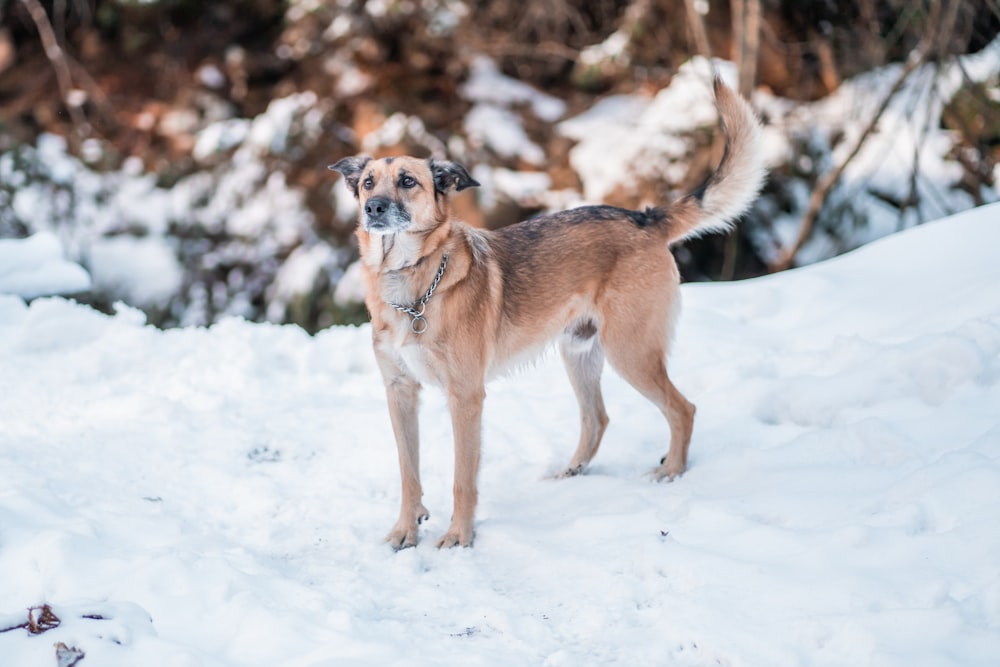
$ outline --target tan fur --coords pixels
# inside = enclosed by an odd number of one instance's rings
[[[381,159],[347,158],[330,167],[342,173],[360,201],[358,235],[368,311],[371,315],[375,353],[385,382],[390,416],[398,448],[402,487],[401,516],[386,538],[396,549],[416,545],[419,524],[426,516],[419,473],[418,394],[424,383],[441,387],[447,395],[455,439],[454,511],[449,529],[437,546],[472,545],[480,455],[481,421],[486,382],[557,340],[582,414],[579,444],[564,475],[581,473],[595,454],[608,422],[599,385],[604,359],[664,413],[670,429],[670,450],[653,473],[657,479],[673,479],[685,471],[695,409],[669,380],[665,363],[679,302],[679,273],[668,245],[689,236],[728,225],[753,201],[764,177],[757,122],[747,103],[716,81],[717,102],[727,137],[727,150],[720,167],[701,190],[665,207],[638,212],[608,207],[587,207],[548,215],[492,232],[473,229],[452,218],[447,194],[452,190],[478,185],[459,164],[408,157]],[[391,304],[415,305],[433,283],[446,254],[448,263],[418,322]]]

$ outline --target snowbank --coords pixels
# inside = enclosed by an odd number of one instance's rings
[[[17,294],[28,300],[39,296],[76,294],[87,291],[90,287],[90,277],[82,267],[64,258],[61,244],[55,235],[47,232],[41,232],[23,240],[0,239],[0,294]]]
[[[699,129],[714,131],[718,118],[711,92],[711,80],[717,68],[726,78],[727,82],[734,78],[735,71],[730,62],[695,58],[682,66],[669,85],[661,90],[651,102],[637,96],[611,96],[582,114],[558,124],[558,132],[578,142],[570,152],[570,162],[582,181],[584,199],[592,203],[602,203],[616,188],[625,187],[637,178],[652,179],[675,184],[682,182],[690,169],[690,157],[694,144],[693,134]]]
[[[994,86],[1000,66],[1000,36],[979,52],[920,66],[907,79],[894,96],[856,156],[850,162],[824,205],[826,214],[797,256],[799,265],[815,262],[890,234],[974,206],[976,202],[996,202],[1000,197],[998,187],[981,182],[975,197],[962,186],[963,168],[956,156],[966,149],[942,119],[945,107],[961,88],[976,84]],[[771,123],[769,153],[776,155],[774,163],[807,162],[807,170],[823,173],[844,162],[901,73],[905,64],[894,63],[847,80],[826,98],[802,106],[758,92],[753,101]],[[785,247],[797,237],[810,192],[801,188],[790,211],[776,210],[770,231],[755,230],[756,245],[763,250],[773,246],[776,239]],[[775,246],[773,257],[782,252]]]
[[[332,246],[316,236],[314,216],[305,205],[305,192],[289,184],[284,173],[271,167],[276,159],[301,160],[303,148],[314,144],[321,129],[317,98],[310,92],[272,100],[266,111],[252,120],[226,119],[211,123],[198,132],[192,153],[203,169],[169,184],[160,183],[137,158],[127,159],[119,171],[99,172],[69,153],[64,138],[43,134],[35,147],[23,146],[17,151],[0,154],[0,182],[10,185],[8,213],[29,233],[54,233],[63,245],[62,254],[90,270],[92,295],[110,303],[120,299],[158,317],[159,324],[206,324],[227,315],[284,318],[289,305],[319,283],[319,272],[336,274],[346,265],[350,250]],[[300,279],[295,285],[307,291],[291,294],[287,288],[267,290],[268,286],[291,273],[302,274],[308,267],[314,270],[311,283]],[[321,246],[327,262],[321,266],[294,266],[301,254],[293,251]]]
[[[430,519],[418,547],[395,554],[380,541],[395,519],[399,496],[395,450],[367,327],[329,329],[310,339],[299,328],[226,320],[212,327],[158,331],[130,308],[108,317],[65,300],[0,297],[0,655],[5,665],[53,665],[57,642],[86,653],[80,666],[512,665],[996,665],[1000,652],[1000,293],[998,206],[989,206],[905,232],[823,264],[744,283],[684,286],[685,306],[672,359],[674,380],[699,405],[689,473],[673,484],[653,484],[645,475],[666,449],[667,427],[657,411],[610,372],[604,380],[611,425],[590,474],[567,480],[545,479],[567,462],[576,440],[576,405],[555,355],[490,387],[475,549],[437,551],[432,542],[449,521],[452,454],[445,400],[431,390],[424,397],[422,464]],[[47,602],[62,624],[36,636],[26,631],[28,609]]]

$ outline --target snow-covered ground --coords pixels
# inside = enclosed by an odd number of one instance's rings
[[[381,541],[395,519],[399,493],[396,454],[367,328],[333,328],[311,338],[295,327],[226,320],[212,327],[157,331],[126,306],[111,318],[64,299],[0,296],[0,666],[55,666],[57,643],[84,652],[80,666],[587,665],[856,665],[1000,665],[1000,206],[995,204],[904,232],[823,264],[743,283],[688,285],[672,363],[675,382],[699,405],[689,472],[673,484],[655,484],[645,474],[666,450],[667,426],[654,408],[609,371],[604,381],[611,425],[589,475],[566,480],[546,479],[566,464],[577,439],[576,405],[556,354],[490,387],[475,548],[437,551],[432,544],[449,520],[452,450],[445,401],[431,389],[425,394],[422,415],[425,502],[432,512],[417,548],[395,553]],[[62,624],[40,635],[25,630],[29,608],[48,603]]]

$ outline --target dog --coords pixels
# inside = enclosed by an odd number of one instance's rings
[[[366,305],[371,317],[374,350],[385,385],[390,418],[398,450],[402,487],[400,516],[386,538],[396,550],[417,545],[419,524],[430,516],[423,502],[419,468],[418,396],[423,384],[441,387],[446,394],[453,426],[455,451],[454,510],[448,531],[437,541],[437,547],[472,546],[486,381],[529,359],[556,339],[581,411],[580,440],[563,477],[582,473],[597,451],[608,423],[599,382],[605,358],[618,373],[662,412],[669,426],[671,445],[652,474],[658,480],[674,480],[686,467],[695,409],[669,379],[665,362],[679,307],[679,272],[669,246],[694,235],[729,229],[756,197],[765,177],[759,123],[748,103],[715,77],[715,98],[726,140],[721,163],[700,188],[668,205],[637,211],[604,205],[588,206],[543,215],[493,231],[472,228],[453,218],[449,194],[479,185],[464,166],[451,161],[410,157],[347,157],[328,167],[340,173],[359,203],[358,238]]]

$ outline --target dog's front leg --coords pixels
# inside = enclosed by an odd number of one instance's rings
[[[471,546],[474,538],[473,524],[478,495],[477,488],[477,478],[480,460],[482,411],[485,394],[484,385],[449,388],[449,406],[452,418],[455,444],[454,497],[454,509],[450,529],[437,542],[437,547]]]
[[[419,455],[418,403],[420,384],[388,355],[376,351],[385,384],[390,417],[398,451],[402,487],[400,515],[398,520],[386,539],[396,550],[416,546],[418,538],[418,525],[430,515],[422,503],[422,489],[420,480]]]

